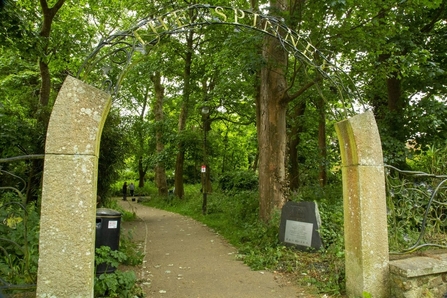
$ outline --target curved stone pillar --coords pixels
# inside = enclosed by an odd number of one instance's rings
[[[363,297],[363,293],[368,293],[377,298],[389,298],[389,260],[386,203],[385,180],[382,150],[380,138],[376,123],[372,112],[367,112],[335,124],[340,146],[342,161],[344,212],[345,261],[346,271],[346,285],[348,297]]]
[[[99,145],[103,126],[111,105],[110,95],[84,83],[72,77],[67,77],[56,99],[49,123],[46,141],[42,194],[42,201],[39,246],[39,260],[37,290],[37,297],[58,297],[62,298],[81,297],[93,297],[94,267],[94,255],[96,216],[97,172],[98,166]]]

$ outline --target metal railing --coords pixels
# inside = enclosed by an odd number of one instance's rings
[[[389,238],[389,243],[391,252],[396,254],[409,253],[425,248],[447,248],[447,175],[437,175],[416,171],[405,171],[392,166],[385,165],[386,178],[388,226]]]
[[[3,170],[0,166],[0,178],[8,176],[13,182],[15,179],[14,186],[0,186],[0,191],[5,198],[4,200],[0,201],[0,229],[2,232],[0,235],[0,263],[7,272],[6,276],[0,277],[0,298],[2,293],[6,295],[16,293],[33,292],[36,288],[36,284],[30,283],[22,283],[18,282],[17,276],[22,274],[28,278],[26,279],[32,282],[34,274],[31,269],[32,258],[31,253],[29,222],[28,221],[29,216],[24,193],[27,185],[26,181],[20,177],[8,171]],[[41,159],[44,155],[31,155],[29,156],[20,156],[4,159],[0,159],[0,164],[10,162],[28,159]],[[21,284],[13,284],[12,279],[16,282]]]

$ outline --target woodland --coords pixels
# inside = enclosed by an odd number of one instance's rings
[[[247,28],[221,25],[198,26],[164,37],[148,51],[141,51],[140,58],[122,80],[103,130],[98,171],[98,195],[104,205],[119,194],[123,182],[135,181],[137,195],[158,197],[167,209],[195,198],[199,218],[225,209],[217,198],[233,202],[242,221],[258,221],[260,225],[267,225],[278,218],[277,212],[287,200],[310,200],[319,202],[327,230],[322,232],[327,251],[342,259],[342,201],[339,145],[334,128],[335,123],[367,110],[373,111],[379,128],[385,164],[404,170],[422,171],[438,175],[446,174],[447,134],[446,80],[447,56],[447,0],[387,0],[375,1],[329,0],[325,1],[287,0],[213,0],[209,5],[235,8],[274,17],[302,36],[315,48],[313,64],[306,63],[284,49],[277,39]],[[29,238],[16,235],[12,247],[0,242],[0,276],[10,276],[9,283],[34,283],[37,243],[29,253],[18,243],[38,237],[38,220],[46,129],[55,99],[67,75],[75,76],[101,40],[133,27],[140,19],[153,19],[175,10],[195,4],[208,4],[194,1],[64,0],[0,0],[0,196],[1,234],[14,232],[25,217],[9,203],[17,199],[30,218],[36,215],[36,220],[26,232],[35,234]],[[100,87],[105,77],[116,79],[116,64],[97,66],[103,77],[90,77],[88,82]],[[319,291],[343,293],[341,272],[331,288]],[[262,268],[271,267],[279,259],[262,261],[253,261]],[[27,266],[12,265],[25,257]],[[322,76],[321,65],[330,65]],[[412,204],[400,206],[411,212]],[[17,257],[11,260],[11,250]]]

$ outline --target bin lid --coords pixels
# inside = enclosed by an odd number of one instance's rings
[[[111,209],[105,208],[97,208],[96,213],[97,216],[108,216],[117,217],[121,217],[121,213],[119,211]]]

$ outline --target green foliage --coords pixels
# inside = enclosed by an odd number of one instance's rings
[[[130,271],[126,272],[117,271],[115,272],[106,274],[102,274],[95,279],[94,293],[95,297],[121,297],[126,298],[143,297],[140,295],[141,291],[135,289],[134,286],[136,282],[136,277],[134,272]]]
[[[445,119],[447,119],[447,107],[442,100],[434,98],[425,98],[414,102],[411,107],[407,109],[406,113],[408,118],[411,121],[409,127],[411,139],[415,140],[415,145],[421,150],[426,151],[426,146],[433,146],[440,147],[445,146],[445,141],[447,138],[447,123]]]
[[[318,292],[336,295],[343,294],[345,290],[343,227],[343,208],[341,192],[341,187],[309,188],[302,192],[300,198],[319,202],[320,215],[322,219],[323,225],[320,231],[325,246],[323,250],[315,252],[301,252],[285,246],[278,241],[280,213],[276,212],[269,223],[265,223],[259,220],[258,213],[259,208],[258,193],[254,191],[248,191],[214,192],[208,195],[208,214],[203,215],[201,211],[201,203],[200,184],[194,187],[188,186],[184,200],[175,199],[169,204],[162,198],[156,197],[144,204],[189,216],[204,223],[224,237],[238,249],[237,257],[255,270],[274,270],[287,273],[293,276],[297,283],[307,286],[310,284],[316,287]]]
[[[296,262],[295,266],[289,265],[298,275],[300,271],[303,276],[303,283],[307,282],[317,287],[322,292],[335,295],[341,294],[345,292],[345,276],[343,224],[344,224],[343,211],[343,198],[341,184],[333,184],[325,187],[315,186],[302,187],[299,191],[290,198],[295,201],[312,201],[317,203],[322,224],[320,228],[319,233],[323,243],[324,249],[314,253],[314,257],[304,253],[299,254],[300,261]]]
[[[127,259],[127,255],[123,252],[119,250],[113,250],[108,246],[101,246],[100,248],[96,248],[95,253],[95,263],[98,264],[105,264],[108,266],[117,268],[119,264],[124,263]]]
[[[133,266],[139,265],[143,263],[144,255],[139,244],[134,241],[133,237],[133,233],[132,231],[128,231],[126,235],[122,232],[121,231],[120,239],[120,243],[119,250],[124,253],[127,257],[126,260],[123,260],[122,264],[126,265]]]
[[[428,173],[435,175],[445,175],[447,172],[447,144],[443,144],[439,146],[427,146],[421,150],[420,154],[415,155],[413,159],[407,161],[412,170],[416,171],[420,171]]]
[[[171,178],[178,143],[182,140],[186,153],[184,181],[195,183],[200,177],[199,167],[204,155],[201,115],[196,109],[206,101],[211,108],[212,129],[208,132],[207,157],[214,178],[221,172],[220,187],[232,195],[210,194],[208,224],[217,227],[221,221],[228,226],[227,236],[235,242],[243,244],[245,259],[257,268],[275,266],[287,254],[292,260],[296,257],[275,242],[275,222],[265,225],[257,222],[256,176],[251,172],[242,170],[255,164],[257,151],[255,100],[258,84],[257,75],[264,62],[260,54],[262,35],[240,28],[217,26],[203,31],[195,30],[191,72],[185,76],[184,53],[188,53],[185,35],[179,34],[165,39],[146,56],[137,56],[146,62],[135,65],[123,82],[121,93],[114,101],[126,113],[137,113],[139,118],[127,121],[113,110],[104,128],[99,163],[98,193],[105,205],[112,194],[120,196],[122,181],[116,183],[120,171],[121,180],[136,180],[136,169],[141,156],[144,166],[150,169],[158,162],[165,162]],[[359,94],[356,100],[367,99],[366,105],[373,108],[378,120],[386,164],[403,165],[411,152],[405,146],[408,139],[413,139],[422,153],[415,157],[409,166],[432,173],[445,174],[444,150],[446,135],[445,76],[446,72],[445,11],[442,0],[397,1],[306,1],[285,11],[276,11],[291,28],[300,32],[308,32],[313,43],[356,82]],[[0,13],[3,26],[0,30],[0,157],[39,152],[44,145],[45,125],[40,119],[50,111],[51,103],[67,73],[74,74],[100,38],[129,27],[135,18],[152,15],[161,8],[165,12],[180,4],[117,2],[113,0],[65,2],[53,22],[50,38],[46,39],[39,37],[42,20],[41,8],[28,0],[9,1]],[[297,147],[301,188],[294,200],[318,201],[324,225],[320,231],[327,251],[342,259],[342,215],[340,194],[336,189],[312,187],[318,179],[319,165],[324,164],[329,169],[337,164],[333,136],[327,134],[329,157],[323,161],[318,148],[318,109],[315,104],[323,96],[327,102],[327,126],[356,101],[342,98],[331,89],[352,89],[351,78],[343,77],[336,87],[334,77],[320,85],[318,92],[306,92],[291,102],[290,106],[306,101],[306,111],[302,118],[288,117],[288,128],[296,128],[300,141]],[[423,205],[427,198],[394,191],[393,218],[401,220],[403,225],[393,224],[399,239],[412,236],[412,231],[420,226],[421,214],[415,206]],[[306,82],[313,80],[312,71],[291,58],[286,74],[288,95],[298,94]],[[144,113],[143,106],[152,107],[154,95],[150,74],[159,70],[164,80],[164,121],[154,124],[152,112]],[[200,186],[192,186],[183,202],[175,200],[168,205],[163,199],[161,205],[194,215],[200,211]],[[50,68],[52,91],[49,108],[42,107],[38,102],[41,75],[36,61],[44,61]],[[23,220],[15,229],[4,231],[14,237],[7,247],[20,253],[17,262],[24,260],[20,238]],[[390,113],[388,87],[392,77],[399,90],[398,113]],[[136,195],[153,196],[157,193],[149,172],[144,188],[137,188]],[[186,131],[177,131],[180,108],[184,103],[187,108]],[[13,165],[3,165],[19,174],[28,174],[31,164],[21,162]],[[155,153],[155,132],[161,127],[165,149],[160,153]],[[219,1],[218,5],[231,5],[248,8],[248,1]],[[16,261],[3,254],[10,272]],[[413,181],[395,180],[395,185],[412,186]],[[444,222],[433,222],[433,227],[443,229]],[[135,214],[123,213],[123,220],[132,219]],[[435,144],[431,150],[425,150],[427,144]],[[24,214],[10,218],[26,218]],[[129,168],[123,171],[125,160]],[[2,178],[2,183],[14,183]],[[286,268],[293,268],[291,260]],[[191,90],[182,89],[187,84]],[[127,151],[132,150],[130,158]]]
[[[155,195],[159,192],[158,191],[153,181],[147,180],[146,180],[144,185],[143,187],[139,187],[137,183],[135,182],[135,196],[146,196],[144,197]],[[133,179],[120,179],[115,182],[111,187],[111,191],[113,195],[113,196],[122,197],[122,187],[125,181],[127,181],[129,186],[130,182],[134,181]]]
[[[408,163],[413,171],[408,173],[400,173],[393,169],[387,169],[386,181],[387,191],[387,197],[389,240],[390,250],[396,252],[402,252],[414,247],[416,244],[420,245],[425,243],[429,243],[437,245],[446,246],[445,235],[447,231],[447,224],[444,215],[446,211],[445,204],[447,197],[443,185],[445,181],[446,160],[447,156],[446,147],[435,149],[435,147],[430,147],[420,154],[415,156],[413,160],[408,160]]]
[[[129,153],[129,144],[128,135],[122,129],[121,119],[120,118],[116,111],[111,111],[104,125],[103,131],[101,139],[100,154],[98,165],[98,180],[97,193],[101,200],[101,205],[106,205],[108,200],[113,193],[112,188],[113,183],[119,178],[120,171],[125,165],[124,161]]]
[[[219,176],[219,186],[222,190],[227,191],[233,191],[256,190],[258,186],[258,177],[254,171],[247,170],[245,171],[235,171],[227,172]]]
[[[96,298],[105,296],[110,297],[122,297],[126,298],[143,297],[141,288],[138,286],[136,276],[133,271],[122,271],[118,269],[111,273],[103,273],[95,277],[94,293]],[[130,233],[120,241],[120,250],[112,250],[107,246],[102,246],[96,249],[95,258],[95,264],[107,264],[105,271],[107,271],[108,266],[118,268],[121,264],[133,266],[141,264],[144,257],[138,249],[135,243],[132,240]]]
[[[141,291],[136,285],[136,277],[134,272],[130,271],[124,272],[117,270],[111,273],[104,273],[95,277],[94,293],[95,297],[101,297],[105,296],[110,297],[122,297],[127,298],[140,297]],[[126,254],[120,251],[111,250],[109,246],[103,246],[96,249],[95,260],[96,264],[107,264],[107,266],[118,267],[119,264],[124,263],[127,259]]]
[[[17,196],[7,193],[1,195],[0,207],[0,277],[7,283],[14,285],[22,285],[24,289],[32,289],[37,279],[38,247],[39,223],[39,216],[34,205],[26,206],[19,202]]]

